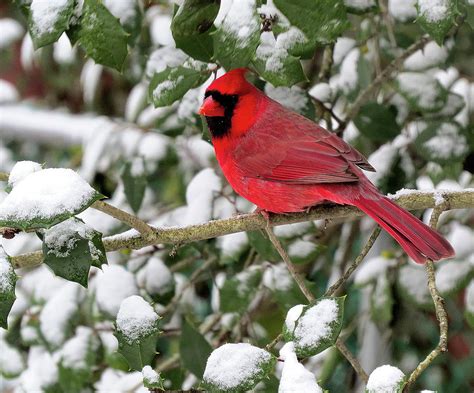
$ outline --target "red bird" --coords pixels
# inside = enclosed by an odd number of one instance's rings
[[[337,136],[304,117],[284,107],[264,94],[245,79],[246,69],[233,69],[214,81],[206,90],[204,102],[199,111],[206,119],[211,135],[217,158],[225,176],[236,192],[263,210],[276,213],[300,212],[316,204],[329,201],[336,203],[356,206],[375,220],[395,239],[412,259],[418,263],[424,263],[426,259],[437,260],[453,256],[454,252],[451,246],[442,236],[380,193],[364,174],[362,170],[375,171],[364,156]]]

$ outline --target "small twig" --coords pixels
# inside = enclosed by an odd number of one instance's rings
[[[437,346],[428,354],[424,360],[420,362],[413,372],[412,372],[409,377],[403,392],[408,392],[410,388],[425,369],[443,352],[447,352],[448,334],[448,316],[444,304],[444,300],[441,296],[436,286],[435,273],[435,269],[433,261],[427,260],[425,267],[428,278],[428,286],[435,308],[436,316],[439,323],[440,337]],[[430,220],[430,226],[435,230],[440,216],[446,208],[446,202],[434,208]]]
[[[333,63],[333,54],[334,44],[330,44],[325,46],[323,54],[322,62],[318,77],[319,82],[323,82],[328,80],[330,76]]]
[[[283,338],[283,334],[281,332],[278,336],[273,339],[270,343],[266,345],[265,349],[268,351],[269,351],[274,348],[277,343]]]
[[[0,181],[8,181],[9,175],[9,173],[4,172],[0,172]]]
[[[354,271],[360,264],[363,260],[373,245],[375,241],[381,232],[381,228],[377,225],[372,232],[363,248],[360,253],[346,271],[342,277],[338,280],[333,285],[329,287],[324,296],[331,296],[335,294],[338,290],[348,279]]]
[[[272,243],[286,264],[290,273],[295,281],[296,281],[301,291],[309,302],[313,302],[315,298],[311,291],[307,288],[303,278],[296,271],[288,255],[278,239],[274,234],[271,228],[267,226],[266,231]],[[339,338],[336,341],[336,346],[343,356],[347,359],[361,379],[365,382],[367,382],[368,378],[367,374],[358,361],[350,352],[343,342]],[[267,346],[268,347],[277,343],[280,337],[278,337]]]
[[[326,106],[325,106],[323,102],[313,97],[312,98],[313,100],[318,106],[321,110],[327,113],[338,122],[338,127],[342,127],[345,128],[346,124],[339,116],[334,113],[333,109]]]
[[[117,219],[122,222],[135,229],[139,232],[144,236],[150,238],[155,237],[155,232],[153,228],[145,222],[137,217],[111,205],[103,201],[100,200],[93,203],[91,207]]]
[[[364,369],[362,367],[359,362],[352,354],[346,346],[339,337],[336,341],[336,346],[337,348],[341,353],[348,361],[361,379],[362,380],[363,380],[365,384],[368,382],[368,376]]]
[[[315,298],[311,291],[307,288],[303,278],[301,276],[296,270],[289,256],[286,251],[283,247],[271,228],[266,226],[265,230],[270,240],[286,264],[289,271],[291,275],[296,282],[302,292],[305,296],[309,302],[314,302]]]

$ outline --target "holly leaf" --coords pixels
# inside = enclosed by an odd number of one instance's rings
[[[226,281],[220,291],[220,305],[221,311],[225,313],[230,312],[235,312],[242,313],[247,309],[257,290],[262,277],[262,272],[260,267],[252,267],[239,273]]]
[[[374,141],[385,142],[394,139],[400,132],[400,128],[396,121],[396,109],[393,107],[389,107],[372,102],[364,105],[360,110],[359,113],[354,120],[356,126],[364,136]]]
[[[71,17],[73,14],[76,3],[75,0],[67,0],[62,2],[46,1],[37,1],[28,5],[26,8],[28,16],[28,27],[35,49],[48,45],[57,41],[64,31],[68,29]]]
[[[55,274],[68,280],[76,282],[87,288],[89,272],[91,265],[98,267],[107,263],[105,249],[102,242],[102,234],[89,227],[81,220],[77,218],[71,218],[47,230],[44,235],[43,242],[43,248],[44,262],[53,270]]]
[[[170,105],[177,100],[183,97],[186,92],[192,88],[196,87],[203,83],[208,77],[210,74],[208,70],[188,68],[185,66],[179,66],[175,68],[166,68],[163,72],[155,73],[150,82],[149,89],[149,100],[153,103],[155,107],[161,107]]]
[[[8,315],[10,312],[14,302],[16,300],[15,289],[17,278],[16,274],[11,263],[10,258],[4,251],[0,245],[0,327],[8,330]]]
[[[250,244],[257,252],[263,259],[271,262],[275,262],[281,260],[280,256],[269,239],[263,235],[261,231],[251,231],[247,233],[249,240]]]
[[[180,354],[182,363],[184,367],[195,375],[199,379],[201,379],[205,369],[207,360],[212,351],[212,347],[203,336],[202,334],[191,326],[189,322],[184,319],[183,321],[180,342]]]
[[[124,30],[120,23],[99,0],[84,0],[82,14],[78,24],[74,26],[69,34],[72,42],[78,42],[85,51],[95,62],[115,69],[121,72],[126,57],[128,53],[127,45],[128,39],[128,35]]]
[[[443,43],[444,39],[449,31],[455,23],[456,16],[461,14],[460,13],[457,0],[447,0],[435,6],[432,2],[425,0],[420,0],[416,2],[417,16],[416,22],[441,46]]]
[[[215,30],[213,22],[216,17],[219,10],[220,2],[217,0],[185,0],[174,15],[171,25],[171,31],[177,47],[181,49],[196,60],[207,62],[211,61],[213,54],[213,41],[212,34]]]
[[[122,179],[124,186],[124,192],[128,202],[136,214],[138,212],[142,203],[147,185],[147,178],[145,170],[144,161],[142,157],[136,157],[131,161],[126,162],[122,174]]]

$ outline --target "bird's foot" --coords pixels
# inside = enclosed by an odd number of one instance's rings
[[[262,209],[258,207],[254,210],[254,213],[258,213],[262,215],[266,221],[266,227],[269,228],[270,228],[270,213],[266,210]]]

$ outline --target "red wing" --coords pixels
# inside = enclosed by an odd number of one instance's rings
[[[241,139],[233,155],[237,165],[247,177],[260,178],[264,180],[296,184],[305,184],[355,182],[359,180],[358,176],[351,170],[351,163],[359,166],[364,169],[374,170],[361,154],[346,144],[343,140],[318,126],[314,123],[286,109],[272,101],[263,113],[261,118]]]

